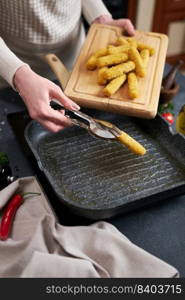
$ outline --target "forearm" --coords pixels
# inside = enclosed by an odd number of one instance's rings
[[[108,10],[105,5],[104,5],[102,0],[82,0],[82,8],[83,14],[88,23],[91,24],[94,20],[103,15],[106,15],[111,16],[110,12]]]
[[[3,77],[14,89],[13,81],[14,75],[17,70],[23,65],[27,65],[22,61],[9,49],[1,37],[0,39],[0,76]]]

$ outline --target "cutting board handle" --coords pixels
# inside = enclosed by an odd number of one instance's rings
[[[51,68],[53,72],[54,72],[61,85],[62,89],[64,90],[66,86],[69,79],[70,74],[68,70],[66,68],[62,62],[55,54],[50,53],[46,55],[45,54],[45,59]]]

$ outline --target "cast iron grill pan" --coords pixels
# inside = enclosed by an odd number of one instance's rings
[[[148,121],[134,118],[107,113],[96,112],[93,116],[97,118],[106,120],[116,124],[119,128],[124,130],[147,148],[147,154],[143,156],[137,156],[131,153],[128,149],[117,142],[101,140],[91,136],[83,129],[76,127],[66,129],[56,134],[52,134],[44,129],[37,123],[33,121],[27,126],[25,134],[27,141],[37,160],[40,167],[46,176],[60,200],[67,205],[76,213],[82,216],[92,219],[102,219],[110,217],[119,213],[128,211],[134,208],[181,193],[185,191],[185,140],[180,134],[172,135],[170,132],[167,123],[158,116],[153,120]]]

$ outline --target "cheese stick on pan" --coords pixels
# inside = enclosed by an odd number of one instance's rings
[[[122,85],[125,81],[126,80],[126,76],[124,73],[123,75],[116,78],[111,81],[110,82],[103,90],[104,95],[109,97],[110,96],[114,94]]]
[[[134,139],[126,133],[123,131],[121,131],[121,135],[117,137],[117,139],[120,143],[125,145],[128,148],[134,153],[138,155],[144,155],[146,153],[146,149],[139,143]]]
[[[116,127],[115,125],[109,122],[102,120],[97,120],[96,118],[96,121],[103,125],[104,125],[112,129],[114,129],[113,130],[115,134],[115,138],[122,144],[126,146],[130,150],[134,153],[138,155],[143,155],[146,153],[146,149],[138,142],[133,138],[125,132]]]
[[[125,53],[117,53],[119,54],[114,54],[101,57],[97,59],[97,65],[98,67],[102,67],[109,66],[121,63],[128,60],[128,55]]]

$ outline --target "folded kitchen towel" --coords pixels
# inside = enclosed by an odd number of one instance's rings
[[[153,277],[163,278],[178,277],[179,273],[174,267],[168,264],[138,247],[131,242],[112,225],[106,222],[97,222],[89,226],[81,226],[67,227],[59,224],[50,206],[35,177],[22,178],[11,184],[7,188],[0,192],[0,207],[2,208],[13,194],[19,191],[25,192],[29,191],[42,193],[38,195],[28,197],[17,212],[13,225],[11,235],[9,239],[5,241],[0,241],[0,278],[13,277],[19,278],[21,277],[64,278],[80,277],[87,278],[103,278],[126,277],[124,278],[138,277],[142,278]]]

